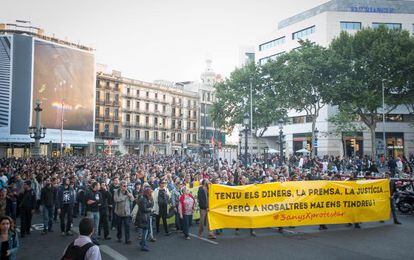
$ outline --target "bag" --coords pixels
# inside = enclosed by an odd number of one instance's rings
[[[170,206],[169,210],[168,211],[167,218],[171,218],[171,217],[175,216],[176,210],[177,209],[173,206]]]
[[[60,259],[63,260],[84,260],[85,258],[86,253],[90,248],[94,246],[94,244],[90,242],[82,246],[82,247],[73,245],[75,244],[74,243],[73,241],[68,247],[65,252],[64,256]]]

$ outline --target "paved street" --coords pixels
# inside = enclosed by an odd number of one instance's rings
[[[412,240],[414,229],[414,216],[400,216],[402,226],[393,225],[390,221],[383,223],[364,223],[360,230],[340,225],[331,225],[327,231],[319,231],[317,226],[289,228],[282,234],[272,229],[265,229],[257,230],[258,237],[250,237],[248,230],[244,230],[236,237],[233,230],[227,230],[214,241],[202,240],[194,236],[189,242],[182,239],[180,234],[176,234],[166,237],[162,233],[157,236],[158,241],[150,244],[151,252],[139,252],[136,233],[133,234],[133,245],[118,244],[115,239],[115,230],[111,233],[112,241],[102,243],[101,250],[104,259],[223,259],[287,259],[412,259]],[[38,230],[33,231],[31,235],[23,239],[23,245],[18,256],[19,259],[29,259],[33,257],[46,260],[60,257],[64,248],[73,238],[60,236],[59,229],[55,225],[55,233],[42,236]],[[40,218],[36,217],[34,223],[40,223]],[[195,226],[191,234],[196,234]]]

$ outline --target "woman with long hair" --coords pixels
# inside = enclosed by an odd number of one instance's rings
[[[17,252],[20,246],[20,245],[17,233],[14,228],[14,223],[12,219],[10,217],[6,216],[1,216],[0,219],[0,224],[1,246],[1,250],[0,259],[3,260],[15,260]]]
[[[150,223],[151,213],[153,205],[152,196],[152,190],[150,187],[146,187],[143,192],[143,196],[141,196],[138,203],[139,207],[137,217],[138,225],[142,230],[142,235],[140,244],[141,246],[141,251],[149,251],[149,249],[147,245],[148,236],[150,227]]]

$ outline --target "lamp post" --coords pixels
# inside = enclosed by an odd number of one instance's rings
[[[280,154],[279,165],[282,166],[284,161],[283,148],[283,119],[279,119],[279,142]]]
[[[240,130],[239,135],[239,156],[241,159],[242,153],[242,134]]]
[[[248,141],[248,137],[249,123],[249,114],[247,113],[245,113],[243,119],[244,129],[245,135],[245,139],[244,156],[244,165],[246,168],[248,163],[247,158],[248,158],[247,155]]]
[[[315,138],[314,145],[313,143],[315,153],[314,154],[316,158],[318,155],[318,134],[319,132],[317,128],[315,128],[314,133],[314,137],[315,135],[314,140]]]
[[[384,159],[387,158],[387,149],[385,133],[385,100],[385,92],[384,88],[385,88],[384,84],[384,80],[382,80],[382,108],[383,116],[382,114],[383,120],[383,136],[384,154]],[[372,138],[374,138],[373,136]]]
[[[41,127],[40,118],[40,113],[42,110],[41,106],[40,108],[41,103],[38,99],[36,102],[36,106],[34,109],[36,113],[35,124],[37,125],[29,127],[29,132],[30,138],[34,138],[35,142],[32,154],[35,158],[40,156],[40,139],[44,138],[46,133],[46,129],[45,127]]]

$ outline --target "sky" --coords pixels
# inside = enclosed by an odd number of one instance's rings
[[[29,20],[33,25],[44,29],[46,34],[89,46],[95,49],[97,63],[107,64],[112,69],[121,71],[124,76],[150,82],[155,80],[180,81],[197,81],[206,66],[205,59],[211,59],[213,71],[227,77],[239,63],[239,51],[244,46],[255,45],[260,37],[276,30],[279,21],[323,3],[328,0],[180,0],[77,0],[66,1],[46,0],[4,0],[1,5],[0,14],[0,23],[10,23],[16,20]]]

